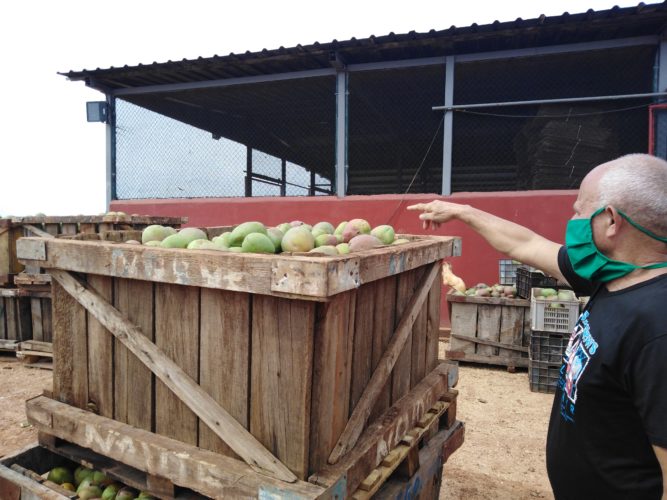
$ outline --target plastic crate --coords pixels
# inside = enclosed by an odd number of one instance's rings
[[[531,294],[531,326],[532,330],[570,334],[574,329],[578,318],[581,305],[580,300],[541,300],[536,298],[534,290]],[[551,307],[555,304],[559,304],[563,307]]]
[[[554,288],[557,284],[557,279],[547,276],[540,272],[537,272],[525,266],[519,266],[516,270],[516,278],[517,294],[519,297],[527,299],[531,297],[531,289],[535,287],[546,288]]]
[[[559,333],[531,330],[530,339],[530,359],[541,362],[554,363],[560,363],[569,341],[570,335]]]
[[[499,278],[498,283],[505,285],[516,285],[516,271],[519,266],[521,266],[521,263],[517,261],[509,259],[499,259]]]
[[[532,392],[551,393],[555,393],[560,375],[561,363],[554,363],[535,361],[529,358],[529,387]]]

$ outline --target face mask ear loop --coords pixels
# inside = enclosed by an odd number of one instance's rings
[[[619,214],[629,223],[634,227],[643,233],[654,239],[662,242],[667,244],[667,237],[661,237],[633,221],[633,220],[622,211],[620,209],[616,209]]]

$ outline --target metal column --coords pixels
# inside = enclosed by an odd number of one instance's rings
[[[348,107],[348,77],[347,72],[343,71],[337,72],[336,95],[336,195],[339,197],[345,197],[347,186],[347,137]]]
[[[441,195],[450,195],[452,191],[452,155],[453,133],[453,110],[445,111],[443,127],[443,155],[442,184]],[[444,98],[445,106],[452,106],[454,98],[454,80],[455,60],[455,56],[447,56],[446,61],[445,86],[445,94]]]
[[[116,126],[115,128],[116,118],[115,105],[116,99],[111,96],[107,97],[108,112],[106,126],[106,211],[110,211],[110,203],[116,199]]]
[[[654,144],[654,155],[667,160],[667,140],[664,139],[667,137],[667,113],[656,113],[655,118],[655,130],[653,130],[655,143]],[[657,85],[656,92],[662,92],[667,90],[667,41],[661,41],[659,45],[658,54],[658,64]]]

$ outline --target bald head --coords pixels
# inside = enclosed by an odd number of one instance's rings
[[[589,173],[584,181],[595,185],[598,199],[598,206],[606,206],[610,205],[621,210],[639,224],[661,236],[667,236],[667,162],[659,158],[645,154],[630,154],[598,166]]]

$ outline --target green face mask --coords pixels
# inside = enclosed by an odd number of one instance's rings
[[[593,213],[589,219],[573,219],[568,221],[566,231],[566,243],[568,255],[574,270],[582,278],[592,281],[608,282],[624,276],[637,269],[651,269],[667,267],[667,262],[658,263],[644,266],[638,266],[633,264],[610,259],[601,253],[595,245],[592,232],[592,219],[603,211],[604,206]],[[626,214],[618,209],[618,213],[634,227],[654,239],[667,243],[667,238],[661,237],[644,228],[630,219]]]

